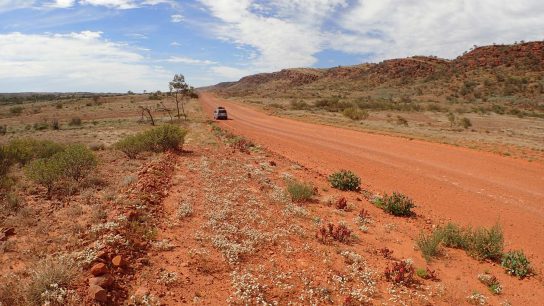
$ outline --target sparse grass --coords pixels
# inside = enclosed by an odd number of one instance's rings
[[[287,191],[290,196],[292,201],[297,202],[303,202],[311,200],[315,194],[315,190],[314,186],[310,183],[304,182],[300,182],[296,180],[289,180],[287,183]]]
[[[360,178],[353,172],[348,170],[341,170],[334,173],[329,176],[328,179],[332,187],[340,190],[349,191],[354,191],[359,190],[361,182]]]
[[[52,291],[65,291],[67,287],[75,276],[75,271],[73,262],[66,258],[47,258],[38,263],[31,273],[31,279],[25,294],[28,301],[31,305],[63,305],[64,300],[54,301],[47,298],[51,296]],[[63,297],[61,294],[59,298]]]
[[[468,241],[470,237],[467,235],[466,231],[455,224],[450,222],[445,226],[438,229],[442,238],[442,242],[444,246],[453,248],[466,249],[468,246]]]
[[[345,117],[352,119],[350,120],[358,121],[362,120],[367,119],[369,115],[368,112],[357,107],[351,107],[344,109],[342,113]]]
[[[395,216],[399,216],[408,217],[414,214],[411,209],[416,207],[411,198],[401,193],[393,192],[391,196],[386,194],[381,198],[375,198],[373,203],[377,206],[381,208],[386,212],[390,214]]]
[[[531,274],[533,270],[530,261],[526,257],[522,250],[517,250],[515,251],[510,251],[506,253],[502,256],[501,264],[505,269],[508,274],[513,275],[521,279]]]
[[[417,246],[421,252],[426,261],[430,261],[431,259],[440,255],[440,245],[443,239],[443,237],[440,231],[435,231],[428,235],[423,233],[422,232],[416,242]]]

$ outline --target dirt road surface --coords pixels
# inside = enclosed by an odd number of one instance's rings
[[[244,136],[269,149],[318,172],[325,175],[339,169],[350,169],[361,177],[365,187],[380,193],[398,191],[405,193],[417,202],[416,212],[434,221],[452,221],[463,225],[490,226],[499,221],[505,232],[506,250],[523,248],[540,270],[544,263],[544,165],[465,148],[398,137],[367,133],[327,126],[307,123],[268,115],[238,103],[218,98],[204,92],[200,99],[205,111],[211,115],[214,108],[220,105],[228,109],[230,120],[217,123],[222,127]]]

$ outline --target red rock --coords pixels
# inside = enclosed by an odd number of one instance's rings
[[[92,285],[98,286],[104,288],[108,288],[112,286],[114,281],[113,277],[109,274],[103,274],[105,275],[90,278],[89,281],[89,286],[94,286]]]
[[[126,264],[121,255],[116,255],[112,260],[112,264],[116,267],[122,267]]]
[[[107,302],[108,298],[107,291],[101,287],[96,285],[91,285],[89,288],[89,296],[94,300],[98,302]]]
[[[96,263],[91,269],[91,271],[92,275],[96,276],[100,276],[105,274],[108,273],[108,269],[106,265],[103,263]]]

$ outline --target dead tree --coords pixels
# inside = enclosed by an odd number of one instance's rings
[[[152,125],[154,126],[155,124],[154,119],[152,115],[151,111],[148,107],[140,106],[141,112],[141,120],[144,121],[146,120],[144,119],[146,112],[150,120]]]

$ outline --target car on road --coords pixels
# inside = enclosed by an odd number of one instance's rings
[[[228,118],[227,112],[225,108],[220,106],[219,105],[214,111],[213,115],[215,120],[227,120]]]

